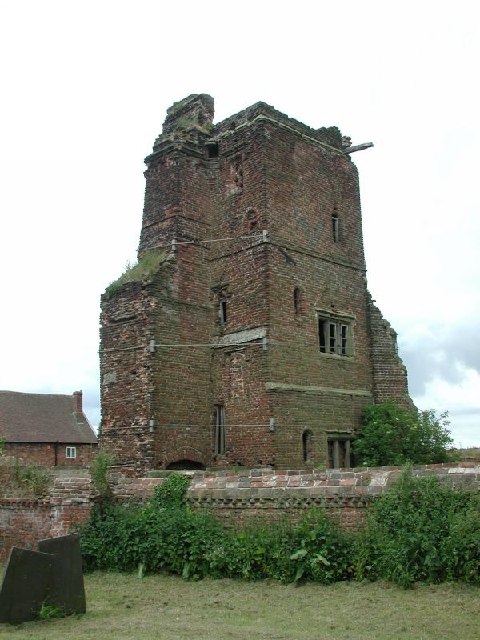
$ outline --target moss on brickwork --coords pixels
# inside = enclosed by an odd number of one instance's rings
[[[125,283],[137,281],[142,281],[148,279],[157,271],[159,267],[166,259],[166,252],[162,251],[151,251],[144,254],[137,263],[132,265],[128,263],[124,272],[118,279],[108,285],[106,289],[105,294],[110,300],[121,288]]]

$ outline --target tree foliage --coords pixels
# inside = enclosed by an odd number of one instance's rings
[[[428,464],[447,462],[452,459],[452,446],[453,440],[450,435],[448,413],[444,412],[439,414],[433,410],[418,411],[401,407],[393,402],[386,402],[380,404],[370,405],[365,408],[362,418],[362,430],[360,436],[353,444],[355,458],[358,464],[368,466],[403,465],[407,463]]]

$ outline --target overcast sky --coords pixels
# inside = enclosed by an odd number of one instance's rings
[[[94,426],[99,422],[98,328],[100,294],[136,257],[144,195],[143,158],[149,154],[170,105],[192,93],[209,93],[215,98],[216,122],[260,100],[313,127],[336,125],[357,144],[373,140],[375,147],[351,156],[359,168],[369,288],[382,311],[399,334],[400,353],[408,367],[410,391],[418,407],[450,411],[452,433],[458,445],[480,445],[480,308],[479,283],[480,198],[478,184],[480,23],[476,1],[305,1],[188,1],[175,3],[143,0],[0,0],[1,115],[0,120],[0,248],[2,305],[0,319],[0,389],[67,394],[83,388],[86,413]]]

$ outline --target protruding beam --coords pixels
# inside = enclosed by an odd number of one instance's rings
[[[371,142],[368,142],[353,146],[346,147],[348,148],[343,149],[343,153],[346,154],[350,154],[354,152],[366,149],[374,146],[375,145]]]

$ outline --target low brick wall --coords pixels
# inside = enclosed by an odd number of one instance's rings
[[[345,528],[356,528],[361,524],[369,504],[399,477],[402,469],[395,467],[323,471],[254,469],[245,471],[183,472],[192,477],[187,499],[192,508],[207,508],[224,522],[232,526],[243,524],[252,517],[275,519],[285,516],[295,521],[308,509],[315,506],[323,507]],[[39,501],[0,499],[0,559],[5,559],[12,545],[34,548],[38,539],[66,534],[71,527],[86,522],[95,499],[93,487],[88,477],[62,475],[56,478],[50,496]],[[416,476],[436,475],[440,480],[461,487],[480,491],[480,463],[469,462],[452,465],[433,465],[417,467],[413,470]],[[116,500],[144,500],[151,496],[155,486],[163,482],[169,472],[163,472],[161,477],[136,478],[127,476],[118,469],[110,473]]]
[[[93,488],[88,477],[57,477],[55,481],[49,496],[38,500],[6,499],[0,499],[0,561],[5,560],[12,546],[19,546],[31,549],[36,549],[38,540],[63,535],[69,532],[71,528],[83,523],[88,519],[94,499]]]

